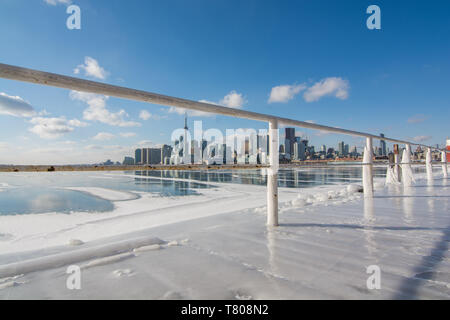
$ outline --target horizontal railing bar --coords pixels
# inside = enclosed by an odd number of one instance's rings
[[[447,150],[425,145],[419,143],[379,136],[367,133],[322,125],[259,113],[237,109],[201,102],[168,96],[150,92],[128,88],[87,80],[51,73],[19,67],[0,63],[0,78],[20,81],[56,87],[79,91],[99,94],[166,106],[170,106],[199,111],[235,117],[268,122],[275,121],[281,124],[324,131],[341,134],[371,138],[397,143],[414,145],[433,149],[448,152]]]

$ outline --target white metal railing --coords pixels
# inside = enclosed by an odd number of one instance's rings
[[[361,137],[366,137],[366,155],[363,162],[363,175],[364,193],[366,197],[371,197],[373,193],[373,176],[372,172],[373,156],[372,140],[377,139],[406,145],[406,155],[410,154],[412,145],[420,146],[430,150],[435,149],[442,152],[442,164],[445,177],[447,172],[446,154],[447,150],[425,145],[419,143],[379,136],[367,133],[316,124],[307,122],[226,107],[148,92],[92,81],[56,74],[29,69],[0,63],[0,78],[33,83],[37,84],[105,95],[166,106],[170,106],[216,114],[267,122],[269,123],[269,163],[267,185],[267,210],[268,214],[267,223],[271,226],[278,226],[278,179],[279,157],[278,151],[279,147],[278,132],[279,125],[287,125]],[[409,160],[401,165],[407,166],[411,161]],[[396,161],[398,166],[398,156]]]

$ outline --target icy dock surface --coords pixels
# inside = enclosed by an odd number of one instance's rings
[[[33,272],[20,276],[0,280],[0,299],[56,299],[292,299],[450,299],[450,255],[448,250],[450,238],[450,181],[436,176],[431,187],[426,180],[420,180],[412,187],[393,186],[378,188],[372,201],[358,197],[331,200],[321,197],[315,202],[303,198],[283,203],[280,215],[280,227],[272,229],[265,227],[265,209],[242,209],[217,215],[200,216],[194,219],[157,226],[112,238],[107,241],[146,236],[161,238],[165,243],[143,247],[132,254],[127,254],[108,260],[95,261],[81,272],[82,290],[66,290],[67,266]],[[366,267],[377,264],[381,270],[381,290],[368,290]],[[14,253],[0,255],[0,265],[14,260]],[[92,246],[107,240],[97,240],[79,247]],[[54,253],[59,250],[49,248],[40,254]],[[298,195],[309,190],[296,190]]]

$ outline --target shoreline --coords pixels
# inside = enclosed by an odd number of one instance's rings
[[[154,170],[222,170],[226,169],[233,170],[237,170],[260,169],[269,168],[269,165],[263,164],[234,164],[214,165],[192,164],[186,165],[109,165],[111,166],[103,165],[0,165],[0,172],[34,172],[79,171],[119,171]],[[279,168],[320,167],[331,165],[338,165],[342,166],[349,165],[356,165],[361,163],[361,160],[350,161],[347,160],[343,161],[309,161],[301,163],[280,164]],[[379,164],[388,164],[384,161],[374,161],[374,165]]]

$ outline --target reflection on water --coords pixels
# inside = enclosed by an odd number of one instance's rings
[[[433,220],[434,221],[435,203],[435,199],[434,197],[430,197],[427,199],[428,211],[428,212]],[[431,184],[429,183],[426,188],[428,194],[434,194],[434,185],[432,182]]]
[[[377,232],[371,228],[375,221],[376,220],[374,210],[374,201],[372,197],[365,197],[363,205],[364,205],[364,218],[366,222],[367,228],[366,226],[363,230],[366,242],[365,248],[366,246],[368,254],[369,259],[374,260],[374,263],[378,262],[377,255],[376,256],[377,250],[377,246],[375,238]]]
[[[364,220],[365,218],[366,222],[371,223],[375,221],[374,211],[374,207],[373,198],[371,197],[367,197],[365,198],[364,199]]]
[[[408,224],[409,224],[413,223],[413,219],[414,219],[413,215],[414,197],[414,192],[412,187],[404,187],[403,192],[403,203],[404,221]]]
[[[359,183],[362,179],[362,171],[360,167],[338,166],[331,166],[324,168],[280,169],[278,177],[280,187],[298,188],[299,187],[313,187],[319,185],[324,185],[348,183]],[[201,170],[195,171],[191,170],[181,171],[164,170],[162,171],[137,171],[136,174],[159,178],[182,179],[194,180],[204,182],[234,183],[239,184],[267,185],[266,169],[258,169],[256,170],[215,170],[207,171]],[[383,167],[374,167],[374,177],[385,177],[387,170]]]
[[[131,189],[135,191],[139,191],[157,193],[162,196],[173,196],[190,195],[197,194],[196,189],[212,188],[214,187],[204,183],[199,183],[191,181],[187,181],[165,180],[167,178],[181,178],[179,177],[169,177],[164,173],[168,171],[166,170],[162,171],[137,171],[133,172],[136,176],[140,176],[143,178],[137,177],[133,177],[134,185]],[[152,179],[145,178],[147,177],[152,177]],[[153,179],[155,178],[162,178],[160,179]]]
[[[85,193],[67,190],[39,187],[41,188],[16,188],[5,190],[0,193],[0,215],[39,213],[55,212],[68,214],[71,212],[101,212],[110,211],[114,208],[111,202],[85,194]]]

